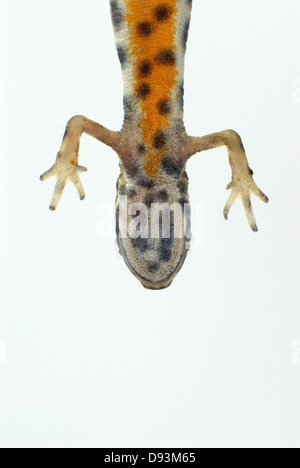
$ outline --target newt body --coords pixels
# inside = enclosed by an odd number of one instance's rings
[[[84,132],[110,146],[119,156],[121,172],[117,186],[116,216],[117,220],[117,238],[120,251],[128,267],[147,289],[161,289],[169,286],[184,263],[189,245],[190,235],[189,231],[190,217],[186,162],[195,153],[221,146],[227,146],[232,173],[232,180],[227,188],[232,190],[223,213],[226,219],[233,203],[239,195],[242,199],[249,224],[253,231],[257,231],[249,194],[254,193],[264,202],[269,201],[253,181],[253,172],[249,167],[241,139],[236,132],[229,130],[202,137],[190,137],[186,132],[183,121],[184,61],[190,23],[192,0],[111,0],[110,4],[117,51],[122,69],[124,90],[124,122],[121,131],[114,132],[82,116],[73,117],[68,123],[56,164],[42,176],[42,180],[52,176],[57,176],[57,183],[50,208],[56,209],[66,182],[70,179],[75,185],[82,200],[85,195],[78,175],[86,169],[78,165],[78,155],[80,136]]]

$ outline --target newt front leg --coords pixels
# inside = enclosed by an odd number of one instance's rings
[[[120,139],[120,133],[109,130],[97,123],[90,120],[83,116],[75,116],[68,122],[60,150],[57,155],[56,161],[52,168],[41,175],[40,179],[43,181],[51,177],[55,176],[57,180],[50,206],[50,210],[55,210],[57,207],[67,182],[72,182],[75,186],[82,201],[85,197],[85,193],[79,177],[80,173],[87,171],[85,167],[78,165],[78,156],[80,140],[82,133],[86,133],[104,143],[114,149],[117,149]]]
[[[263,202],[268,203],[268,197],[258,188],[253,179],[253,172],[249,167],[242,141],[239,135],[234,130],[229,130],[217,133],[201,137],[189,137],[186,149],[187,159],[196,153],[223,146],[227,147],[230,165],[232,170],[232,180],[226,187],[232,190],[224,209],[224,216],[227,221],[229,212],[236,198],[240,196],[242,200],[248,222],[251,228],[254,232],[258,231],[257,226],[253,212],[250,198],[251,192],[260,198]]]

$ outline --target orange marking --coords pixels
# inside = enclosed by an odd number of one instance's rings
[[[70,162],[70,164],[75,165],[75,163],[72,159]]]
[[[149,178],[155,177],[159,170],[161,158],[166,154],[167,147],[157,149],[153,148],[153,138],[157,131],[167,129],[170,125],[168,115],[162,115],[158,112],[157,103],[161,100],[170,100],[172,91],[177,83],[177,76],[178,72],[175,64],[169,63],[159,63],[158,54],[163,50],[176,50],[175,42],[177,6],[175,0],[138,0],[125,0],[126,8],[126,20],[129,31],[129,53],[134,63],[134,70],[133,74],[135,83],[134,87],[140,91],[139,83],[144,83],[150,86],[151,92],[143,96],[137,94],[138,98],[138,106],[140,106],[142,114],[142,122],[143,140],[147,147],[147,151],[144,162],[144,169]],[[155,10],[158,5],[163,5],[167,7],[170,13],[165,21],[158,21],[155,15]],[[145,77],[141,77],[141,73],[140,62],[151,60],[152,72]],[[143,28],[139,27],[140,23],[148,24],[149,21],[151,28]],[[141,29],[145,30],[146,34],[141,34]]]

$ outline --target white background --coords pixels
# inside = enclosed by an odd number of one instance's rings
[[[122,127],[122,84],[110,20],[108,0],[0,0],[0,58],[1,160],[0,187],[1,193],[0,446],[7,447],[300,447],[300,382],[299,259],[299,212],[300,90],[300,1],[294,0],[194,0],[186,66],[185,125],[192,136],[233,128],[241,134],[257,184],[271,197],[269,206],[253,199],[259,234],[250,231],[239,200],[226,223],[221,214],[228,194],[224,189],[231,177],[225,148],[195,156],[188,165],[192,203],[204,203],[204,248],[193,251],[170,289],[158,292],[145,291],[116,254],[113,238],[101,239],[97,233],[100,204],[114,202],[119,160],[110,149],[84,135],[82,139],[79,162],[90,170],[81,177],[88,197],[81,203],[72,185],[67,187],[57,213],[48,210],[55,180],[41,183],[38,176],[53,164],[68,118],[81,113],[114,130]]]

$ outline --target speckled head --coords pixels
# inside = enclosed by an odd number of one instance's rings
[[[145,288],[157,290],[169,287],[184,263],[189,248],[190,234],[190,208],[187,189],[188,183],[185,172],[180,179],[170,178],[168,184],[160,185],[154,182],[138,181],[134,183],[125,184],[122,175],[118,183],[118,192],[116,214],[116,223],[117,239],[120,252],[127,266]]]

